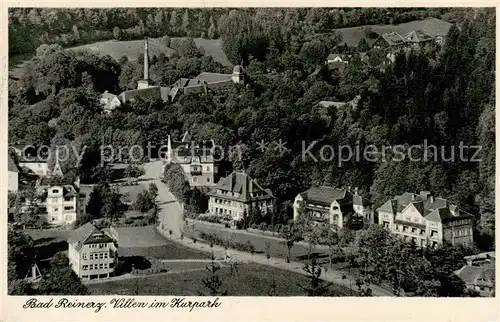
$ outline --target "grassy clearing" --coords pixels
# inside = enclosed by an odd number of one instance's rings
[[[308,285],[309,282],[306,276],[279,269],[251,263],[252,264],[240,264],[237,271],[231,275],[229,267],[222,268],[219,273],[223,281],[222,289],[227,291],[229,296],[267,296],[271,288],[271,282],[274,274],[277,286],[277,292],[279,296],[303,296],[305,292],[296,284]],[[202,280],[211,274],[205,269],[200,269],[195,271],[190,271],[146,277],[142,277],[138,280],[132,279],[93,284],[87,286],[93,295],[129,295],[133,294],[142,295],[198,296],[200,292],[207,292],[203,284]],[[330,288],[333,296],[345,296],[349,294],[349,290],[340,286],[334,285]]]
[[[119,256],[123,257],[140,256],[151,259],[209,259],[209,254],[191,249],[187,247],[170,242],[167,242],[166,245],[146,247],[139,247],[119,248],[118,250]]]

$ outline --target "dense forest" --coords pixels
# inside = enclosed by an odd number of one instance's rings
[[[16,9],[10,14],[10,54],[34,50],[39,43],[56,42],[64,46],[75,44],[67,37],[88,37],[94,41],[105,37],[96,33],[115,33],[111,30],[119,25],[120,37],[133,38],[129,33],[138,28],[137,37],[163,35],[221,37],[227,55],[232,62],[244,62],[247,86],[236,86],[228,92],[181,96],[175,103],[137,101],[133,104],[126,104],[111,114],[102,114],[96,99],[105,89],[115,93],[134,87],[142,69],[142,59],[130,63],[124,58],[119,61],[85,52],[62,51],[60,46],[45,47],[27,65],[25,74],[20,80],[9,84],[9,142],[48,144],[72,144],[78,151],[86,145],[85,155],[75,169],[73,159],[62,165],[65,172],[80,175],[83,181],[97,182],[102,174],[99,147],[104,144],[119,146],[163,144],[169,133],[177,137],[187,129],[198,139],[212,139],[225,148],[238,144],[243,152],[240,159],[237,155],[227,155],[233,168],[243,168],[262,185],[271,188],[285,212],[288,201],[311,185],[356,186],[379,206],[389,198],[407,191],[429,190],[435,195],[447,198],[477,216],[478,230],[491,234],[494,226],[495,112],[494,103],[495,9],[441,9],[422,11],[403,9],[318,9],[188,10],[172,9],[84,9],[73,11],[46,9]],[[397,22],[435,14],[445,14],[450,21],[457,21],[450,31],[444,48],[398,54],[395,62],[383,72],[371,65],[362,63],[358,56],[343,70],[330,70],[322,64],[328,53],[336,51],[339,40],[335,34],[311,35],[336,28],[354,25]],[[321,142],[311,152],[316,155],[322,145],[361,147],[391,145],[432,145],[445,147],[445,160],[437,149],[427,161],[351,160],[341,164],[302,159],[302,142]],[[171,57],[152,57],[151,76],[154,83],[167,85],[179,77],[191,77],[202,71],[219,71],[222,67],[194,50],[192,40],[176,45],[178,54]],[[331,108],[326,111],[327,119],[315,106],[319,100],[348,101],[361,94],[357,108]],[[481,162],[460,161],[457,150],[460,145],[480,147]],[[281,140],[286,142],[287,151],[281,154],[271,149],[262,153],[257,142]],[[37,39],[26,39],[29,47],[16,40],[19,34],[31,35]],[[450,161],[450,151],[454,147],[457,157]],[[465,153],[470,159],[476,150],[471,149]],[[44,30],[44,35],[30,30]]]
[[[180,8],[122,8],[96,9],[10,8],[9,13],[9,54],[32,53],[40,45],[46,43],[57,43],[64,47],[112,39],[124,40],[164,36],[177,37],[182,36],[208,38],[214,39],[220,36],[218,28],[231,8],[221,8],[186,9]],[[340,28],[370,24],[393,24],[430,17],[440,17],[451,10],[444,8],[320,8],[309,9],[305,8],[289,9],[281,8],[259,9],[244,9],[247,14],[255,17],[261,24],[279,28],[297,36],[297,31],[306,34],[331,31],[336,28]],[[448,19],[452,20],[457,16],[448,14]]]

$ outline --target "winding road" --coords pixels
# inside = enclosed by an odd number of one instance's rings
[[[259,264],[271,266],[303,274],[306,274],[303,269],[304,265],[298,262],[293,262],[287,263],[284,259],[272,257],[268,258],[261,254],[252,254],[231,249],[227,250],[222,247],[215,245],[211,247],[201,242],[195,242],[182,234],[184,223],[183,210],[180,204],[169,190],[166,184],[161,181],[164,165],[162,161],[154,161],[143,165],[145,173],[140,179],[142,184],[148,186],[152,181],[158,186],[158,200],[159,210],[158,215],[159,225],[158,230],[165,238],[188,247],[206,252],[213,252],[216,258],[220,260],[235,260],[243,262],[254,262]],[[327,281],[350,288],[354,283],[353,278],[345,278],[345,273],[337,270],[328,270],[323,272],[321,278]],[[370,285],[373,295],[378,296],[394,296],[391,292],[386,289],[376,285]],[[172,229],[172,235],[168,232]]]

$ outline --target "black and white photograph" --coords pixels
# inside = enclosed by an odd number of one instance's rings
[[[8,139],[5,150],[8,168],[7,229],[6,287],[10,296],[30,295],[26,307],[36,307],[39,296],[118,296],[111,305],[121,308],[141,307],[137,296],[201,297],[216,302],[228,297],[386,297],[495,298],[495,100],[496,8],[492,7],[236,7],[114,7],[102,8],[8,7],[8,15],[8,125]]]

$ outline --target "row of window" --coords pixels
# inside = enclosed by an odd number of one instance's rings
[[[101,264],[97,264],[83,265],[82,268],[85,271],[89,270],[106,269],[111,268],[113,267],[113,263],[110,263],[108,266],[108,263],[99,263]]]
[[[91,260],[98,259],[108,259],[108,253],[106,252],[102,252],[104,253],[90,253],[88,258]],[[87,254],[83,253],[82,256],[83,260],[87,260]]]
[[[92,244],[88,245],[90,249],[91,248],[106,248],[107,246],[107,244],[103,243],[99,244]]]
[[[471,224],[471,219],[461,219],[463,220],[458,220],[453,222],[452,224],[455,225],[462,225]]]
[[[468,236],[473,234],[472,229],[473,228],[468,228],[470,229],[462,229],[453,231],[453,237],[459,237]]]
[[[233,214],[236,215],[241,213],[234,211],[226,209],[215,207],[217,208],[212,208],[211,207],[210,212],[218,214],[228,214],[232,216]]]

